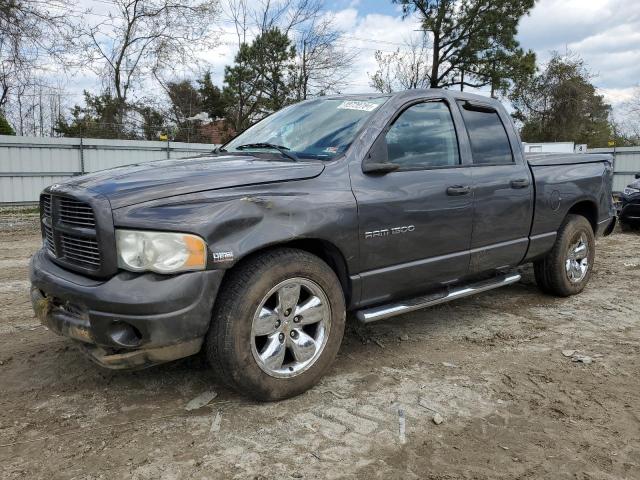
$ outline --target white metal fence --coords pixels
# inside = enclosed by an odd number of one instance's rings
[[[134,163],[180,157],[209,152],[216,146],[212,144],[197,144],[170,142],[65,138],[53,138],[0,136],[0,204],[27,204],[37,202],[40,191],[47,186],[76,175]],[[636,173],[640,173],[640,147],[628,147],[589,149],[587,153],[611,153],[615,155],[615,170],[613,190],[618,193],[627,185],[633,181]]]
[[[635,180],[635,175],[640,173],[640,146],[632,147],[601,148],[588,149],[587,153],[609,153],[614,155],[614,179],[612,188],[614,192],[620,192],[630,183]]]
[[[0,204],[25,204],[37,202],[41,190],[47,186],[73,176],[114,167],[142,162],[182,157],[209,152],[214,149],[216,145],[152,141],[28,137],[4,136],[0,135]]]

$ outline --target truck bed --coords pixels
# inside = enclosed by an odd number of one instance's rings
[[[525,154],[525,159],[529,165],[535,185],[535,207],[530,236],[531,241],[528,253],[529,258],[536,257],[549,251],[555,241],[556,233],[571,210],[585,214],[591,223],[596,234],[602,233],[609,224],[613,215],[611,195],[612,169],[612,156],[608,154],[586,154],[537,153],[533,154]]]
[[[582,154],[548,153],[526,153],[525,158],[529,165],[533,167],[540,166],[550,166],[576,164],[595,163],[606,161],[611,162],[612,160],[612,156],[608,154]]]

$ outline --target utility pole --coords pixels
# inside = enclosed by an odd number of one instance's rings
[[[40,137],[44,137],[44,118],[43,114],[42,95],[42,87],[40,87],[39,92],[39,121]]]
[[[22,101],[22,96],[20,92],[19,92],[17,96],[18,107],[19,119],[19,132],[20,136],[24,136],[23,126],[23,122]]]

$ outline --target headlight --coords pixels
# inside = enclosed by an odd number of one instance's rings
[[[640,193],[640,189],[629,187],[625,187],[623,191],[625,195],[632,195],[638,193]]]
[[[173,273],[197,270],[204,270],[206,266],[206,243],[198,236],[189,234],[147,231],[123,230],[116,230],[116,244],[119,268],[137,272],[142,271],[151,271],[159,273]]]

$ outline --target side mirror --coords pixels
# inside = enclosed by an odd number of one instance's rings
[[[640,173],[636,173],[635,175],[635,179],[640,179]]]
[[[384,134],[381,134],[375,142],[363,161],[362,168],[363,173],[368,174],[386,174],[399,169],[399,165],[388,162],[388,148]]]

